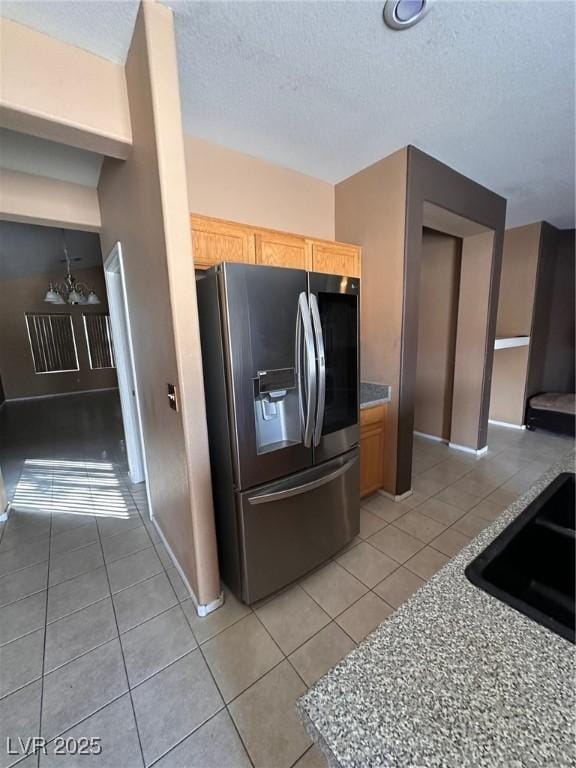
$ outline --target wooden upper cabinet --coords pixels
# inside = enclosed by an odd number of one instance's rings
[[[308,247],[305,238],[278,232],[258,230],[255,235],[255,260],[257,264],[289,268],[309,269]]]
[[[252,229],[239,224],[193,215],[191,221],[194,263],[197,268],[207,268],[224,261],[232,262],[255,263],[254,246],[254,234]]]
[[[323,240],[318,240],[294,234],[251,226],[200,215],[192,214],[190,218],[191,222],[194,262],[196,268],[205,269],[222,262],[239,262],[300,269],[331,274],[359,277],[361,268],[360,254],[362,250],[357,246]]]
[[[360,277],[361,269],[361,249],[357,246],[339,243],[333,243],[326,241],[311,241],[312,259],[312,271],[331,274],[344,275],[354,277]]]

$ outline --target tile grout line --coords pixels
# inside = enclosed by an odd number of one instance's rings
[[[225,704],[208,718],[199,724],[165,752],[163,753],[150,764],[146,764],[146,768],[153,768],[163,759],[186,741],[191,736],[197,732],[219,715],[228,710],[227,709]],[[245,747],[244,748],[252,766],[254,768],[248,752]],[[243,742],[241,741],[242,745],[244,746]],[[234,722],[231,717],[232,722]]]
[[[68,578],[51,585],[47,585],[46,589],[55,588],[71,581],[81,576],[84,576],[97,570],[104,567],[106,563],[103,552],[103,563],[93,568],[83,571]],[[33,563],[0,576],[0,580],[15,573],[44,564],[49,561],[49,558],[46,559],[37,563]],[[41,592],[45,589],[40,589],[30,593],[0,606],[0,610]],[[113,563],[119,562],[127,557],[144,551],[153,547],[155,548],[154,543],[149,546],[141,550],[137,550],[110,562]],[[84,546],[58,554],[65,555],[73,551],[75,552],[91,546],[94,546],[99,542],[95,541]],[[129,588],[141,582],[136,582],[136,584],[123,588],[114,594]],[[153,577],[146,577],[147,578],[140,581],[144,581]],[[0,553],[1,558],[2,553]],[[163,567],[165,566],[161,563]]]
[[[47,624],[51,624],[55,623],[55,622],[68,617],[79,611],[96,604],[107,598],[104,597],[94,601],[93,602],[86,605],[69,613],[59,617],[51,621],[47,621]],[[112,594],[118,594],[123,591],[137,585],[142,583],[145,581],[149,580],[155,576],[157,576],[160,572],[156,573],[158,574],[154,574],[139,581],[122,588],[122,589]],[[10,643],[22,638],[23,637],[29,634],[31,634],[35,631],[37,631],[37,628],[36,630],[32,630],[21,635],[1,645],[7,645]],[[60,582],[53,587],[57,587],[61,585],[60,584],[66,583],[66,581],[71,581],[74,579],[87,574],[94,571],[90,571],[82,574],[78,574],[78,576],[72,577],[64,582]],[[440,534],[438,535],[440,536],[447,531],[451,529],[455,530],[458,534],[459,533],[461,532],[456,529],[452,527],[459,521],[454,521],[456,522],[448,526],[445,526],[445,530]],[[368,539],[364,539],[360,542],[357,544],[364,542],[362,543],[366,543],[374,549],[379,552],[381,551],[376,547],[369,541],[370,536]],[[433,545],[435,540],[439,537],[435,537],[434,539],[429,542],[425,542],[423,545],[422,549],[428,546],[433,548],[436,549]],[[114,561],[112,562],[120,562],[120,560],[124,559],[145,550],[137,550],[137,551],[124,556],[124,557]],[[343,611],[331,620],[334,621],[344,612],[350,607],[351,607],[362,598],[357,598],[359,599],[355,601]],[[392,571],[385,577],[378,582],[379,583],[380,583],[391,575],[397,570],[398,570],[398,567],[402,567],[404,564],[400,563],[399,566]],[[338,563],[342,567],[355,578],[358,578],[355,574],[348,570],[344,564]],[[12,605],[15,603],[27,598],[27,597],[31,597],[35,594],[40,594],[37,592],[20,599],[20,600],[14,602],[6,605]],[[135,626],[130,628],[130,630],[125,630],[130,632],[133,628],[134,629],[147,621],[151,620],[152,619],[147,619]],[[368,590],[374,592],[374,587],[370,588],[370,587],[360,580],[359,581],[367,587]],[[379,530],[384,530],[384,528],[389,526],[390,525],[394,525],[394,523],[389,523],[384,526]],[[225,631],[230,627],[226,627],[215,635],[213,637],[217,636],[219,634],[223,631]],[[242,617],[228,626],[231,626],[246,617]],[[435,550],[446,556],[451,557],[453,556],[448,555],[440,550]],[[491,523],[495,521],[491,520],[487,520],[485,517],[481,519],[486,520],[486,522]],[[462,516],[463,516],[469,512],[471,512],[473,508],[464,513],[463,511]],[[338,556],[337,556],[330,561],[337,562]],[[42,563],[38,563],[36,564],[32,564],[29,566],[25,566],[28,567],[33,567],[33,565],[38,565]],[[397,526],[393,526],[398,530],[404,532],[403,529],[398,529]],[[166,570],[165,565],[161,563],[162,567]],[[103,568],[105,566],[103,565],[93,570],[96,570],[101,567]],[[146,548],[146,549],[150,549],[155,545],[150,545],[152,546]],[[207,638],[206,642],[213,638]],[[75,658],[79,658],[80,656],[85,654],[81,654],[79,657],[75,657]],[[180,603],[184,602],[186,601],[180,601]],[[433,518],[429,518],[433,520],[435,519]],[[318,607],[322,608],[322,605]],[[164,611],[160,613],[164,613],[166,611]],[[68,550],[71,551],[76,551],[74,550]],[[481,503],[482,499],[481,501],[478,503]],[[454,505],[450,505],[448,506],[452,506]],[[457,508],[455,507],[455,509],[459,509]],[[466,534],[462,534],[460,535],[464,535]],[[376,592],[376,596],[378,596]],[[300,647],[302,646],[298,646],[298,648]],[[446,486],[449,487],[451,486]],[[439,493],[441,492],[440,490]],[[426,513],[421,513],[424,514]],[[438,522],[440,521],[435,521]],[[352,549],[354,548],[353,546]],[[350,550],[345,550],[348,551]],[[169,610],[171,609],[166,609]],[[156,614],[159,615],[161,614]],[[303,641],[306,642],[308,641]]]
[[[102,555],[103,561],[109,592],[116,627],[118,643],[122,659],[128,694],[130,699],[131,707],[142,760],[142,765],[146,766],[140,733],[140,729],[137,718],[129,680],[124,651],[120,635],[120,630],[117,617],[116,608],[112,597],[112,593],[107,564],[104,553],[100,531],[97,525],[98,539]]]
[[[229,702],[226,701],[222,693],[202,648],[202,645],[198,641],[198,650],[199,650],[205,665],[222,700],[226,711],[236,733],[243,747],[252,768],[255,768],[255,765],[247,745],[245,742],[233,716],[229,708]],[[253,609],[251,609],[253,615],[255,615]],[[194,635],[193,627],[190,627],[192,631]],[[192,607],[195,610],[194,604]],[[282,653],[281,648],[280,651]]]
[[[168,575],[168,570],[158,554],[155,544],[152,541],[152,545],[163,569],[163,572],[167,579],[176,600],[175,605],[143,622],[125,631],[127,632],[133,629],[162,614],[175,607],[179,607],[181,612],[194,640],[197,644],[197,647],[189,651],[185,654],[177,659],[172,660],[171,662],[160,670],[158,670],[152,675],[134,687],[135,690],[140,685],[150,680],[162,671],[183,658],[187,655],[193,653],[198,650],[211,677],[214,685],[220,696],[223,706],[211,717],[199,724],[197,728],[188,733],[176,744],[172,746],[169,750],[158,757],[151,766],[167,754],[174,749],[193,733],[208,722],[214,717],[225,709],[243,746],[251,764],[254,768],[254,764],[247,748],[238,730],[235,722],[229,711],[225,700],[221,693],[213,674],[199,643],[184,611],[175,589]],[[133,714],[138,736],[144,766],[147,766],[143,751],[140,735],[140,731],[132,697],[132,690],[125,661],[120,630],[117,621],[114,601],[112,601],[117,628],[119,641],[123,659],[128,687],[132,706]],[[108,579],[108,572],[106,562],[105,563],[107,577]],[[110,593],[111,587],[109,582]],[[153,576],[149,578],[155,578]]]
[[[186,615],[181,606],[181,602],[178,601],[176,605],[180,608],[186,622],[197,644],[197,647],[189,651],[181,657],[172,661],[160,670],[158,670],[146,680],[134,687],[136,688],[143,683],[148,681],[186,656],[195,652],[199,651],[214,685],[222,701],[222,707],[217,710],[212,716],[198,725],[198,726],[188,733],[168,750],[157,758],[151,765],[152,766],[180,745],[190,736],[225,709],[229,717],[244,749],[252,767],[254,768],[254,764],[248,749],[228,708],[228,703],[232,703],[233,699],[227,703],[217,682],[200,644]],[[232,624],[233,626],[243,619],[248,617],[248,614]],[[169,579],[168,580],[176,598],[178,600],[176,593]],[[239,696],[251,687],[252,684],[238,695]],[[204,642],[207,642],[213,638],[209,638]]]
[[[443,489],[439,489],[432,497],[428,497],[423,500],[412,509],[416,509],[419,506],[423,504],[428,500],[432,498],[439,493],[441,493]],[[332,617],[328,617],[330,618],[330,622],[328,623],[333,623],[331,622],[337,623],[336,619],[343,613],[351,607],[352,606],[349,606],[343,610],[338,616],[333,618]],[[431,542],[424,542],[422,549],[425,547],[429,547],[434,548],[433,545],[433,544],[435,540],[434,538]],[[493,493],[495,491],[491,491],[490,493],[480,498],[478,504],[474,506],[477,506],[485,499]],[[370,592],[374,592],[374,588],[367,588],[367,592],[359,598],[358,599],[356,602],[361,599],[367,594]],[[283,649],[279,649],[283,656],[290,664],[293,668],[294,668],[290,660],[284,653],[282,650]],[[510,477],[513,477],[520,473],[524,471],[523,467],[519,469]],[[502,481],[502,483],[498,486],[495,487],[497,488],[493,490],[495,490],[508,482],[509,479],[511,479],[511,478],[507,478],[507,479]],[[456,522],[452,524],[449,526],[444,526],[444,530],[443,532],[450,529],[451,528],[453,528],[453,525],[456,524],[457,520]],[[179,600],[177,595],[176,594],[176,598],[178,602],[175,604],[180,604],[178,605],[182,606],[182,602],[180,601]],[[232,626],[242,620],[242,618],[246,618],[247,617],[243,617],[239,619],[231,625],[229,626]],[[445,488],[449,487],[455,483],[459,481],[457,480],[455,480],[453,484],[452,482],[449,486],[445,486]],[[46,616],[45,619],[45,631],[46,633],[47,618]],[[162,564],[162,568],[163,566],[165,572],[167,571],[166,567],[163,562]],[[248,688],[240,694],[238,694],[239,696],[243,694],[242,693],[246,692],[251,686],[248,686]],[[124,557],[128,557],[133,554],[137,554],[135,553],[129,553],[129,554],[124,556]],[[487,523],[490,524],[495,521],[486,520]],[[387,578],[398,569],[394,569],[396,570],[392,572],[386,577],[384,578]],[[25,596],[26,597],[34,596],[32,595],[38,593],[31,593],[33,594]],[[312,597],[310,594],[309,596],[315,603],[316,601]],[[313,638],[308,638],[303,644],[307,642]],[[521,496],[523,492],[519,492],[517,496]],[[297,670],[295,670],[295,671],[299,678],[300,676]],[[472,510],[468,510],[465,512],[463,512],[463,515]],[[254,685],[259,680],[255,681],[250,685]],[[406,564],[399,564],[398,568],[399,567],[401,567]],[[353,641],[356,646],[356,642],[351,637],[352,643]],[[201,645],[199,643],[198,645],[198,649],[201,649]],[[191,626],[190,627],[190,628],[194,636],[194,632]],[[229,628],[228,627],[223,630],[221,630],[221,632],[225,631]],[[226,703],[225,705],[226,709],[228,709],[228,705]],[[8,604],[9,605],[19,601],[13,601],[12,603]],[[219,632],[213,636],[214,637],[221,633]],[[207,641],[213,638],[209,638],[204,642],[209,642]],[[302,646],[298,646],[292,653],[296,651],[298,647],[300,647]],[[358,578],[356,577],[349,571],[354,578]],[[446,556],[450,559],[451,559],[452,556]],[[154,674],[158,674],[161,670],[157,670],[159,671]],[[104,562],[104,567],[106,567],[106,562]],[[254,609],[251,609],[252,612],[255,613]],[[307,687],[305,682],[303,680],[304,685]],[[346,570],[345,566],[340,566],[342,567]],[[69,580],[71,580],[77,577],[73,577]],[[264,627],[265,631],[267,631],[268,632],[265,626]],[[275,643],[274,638],[271,638],[273,641]],[[119,633],[119,629],[117,625],[117,629]],[[204,724],[209,720],[212,718],[209,718]],[[471,469],[470,472],[475,471]],[[306,750],[304,754],[307,754],[305,753],[309,750]],[[124,558],[119,558],[119,560],[123,559]],[[127,587],[123,589],[126,589],[130,587]],[[356,603],[352,603],[353,606]],[[190,651],[191,654],[194,651]],[[318,632],[322,631],[323,628]],[[362,580],[358,580],[362,583],[364,583],[360,581]],[[210,669],[208,664],[208,669]],[[22,599],[26,599],[24,598],[19,598]],[[407,510],[407,512],[409,511],[411,510]],[[385,527],[387,526],[383,526],[383,528]],[[138,582],[136,583],[140,583],[142,582]],[[134,586],[136,585],[132,585],[130,586]],[[174,591],[174,587],[172,587]],[[260,622],[261,623],[262,623],[261,619]],[[189,620],[188,623],[189,624],[190,624]],[[144,623],[146,622],[142,622],[140,623]],[[369,543],[370,545],[370,542],[366,542]],[[328,624],[329,625],[324,625],[326,626],[330,625]],[[315,635],[311,636],[314,637]],[[153,542],[152,542],[153,544],[155,543]],[[371,546],[373,546],[372,543]],[[322,608],[322,606],[319,607]],[[186,617],[185,617],[186,619],[188,618]],[[258,617],[257,617],[258,619],[260,618]],[[202,654],[203,656],[205,655],[203,654]],[[274,668],[273,666],[272,670]],[[262,679],[261,678],[257,678],[260,679]],[[215,716],[214,714],[213,718]],[[433,519],[435,518],[430,518]],[[398,529],[401,530],[403,529]],[[441,535],[443,534],[438,534]],[[443,554],[445,553],[440,553]],[[116,562],[118,561],[113,561]],[[103,566],[98,566],[101,567]],[[83,574],[78,574],[81,575]],[[65,582],[60,582],[63,583]],[[382,582],[377,582],[380,583]],[[57,586],[59,585],[54,585]],[[100,601],[95,601],[98,602]],[[63,618],[65,617],[60,617]],[[150,617],[153,618],[155,617]],[[136,625],[139,626],[141,625]],[[173,660],[176,661],[178,660]],[[274,665],[277,666],[279,665]],[[151,678],[146,678],[149,679]],[[141,681],[144,682],[146,681]],[[236,699],[232,700],[233,701]],[[106,706],[108,705],[103,705]],[[221,711],[223,710],[218,710]],[[468,472],[467,474],[469,474]],[[439,522],[438,520],[437,522]],[[454,530],[456,530],[455,528]],[[437,536],[436,538],[438,538]],[[377,549],[376,547],[375,549]],[[420,549],[419,551],[421,551]],[[30,567],[32,567],[31,565]],[[152,578],[151,576],[150,578]],[[364,586],[366,586],[365,584]],[[307,592],[306,594],[308,594]],[[381,597],[380,599],[382,599]],[[174,607],[173,605],[172,607]],[[69,613],[68,615],[70,615]],[[159,615],[158,613],[157,615]],[[344,631],[343,629],[342,631]],[[28,632],[27,634],[29,634]],[[316,632],[315,634],[317,634]],[[345,634],[347,634],[346,632]],[[193,650],[195,650],[194,648]],[[181,656],[180,658],[182,658]],[[281,663],[280,661],[279,663]],[[271,671],[270,669],[269,671]],[[266,672],[265,674],[267,674]],[[151,677],[153,677],[152,675]],[[216,687],[218,687],[217,685]],[[109,703],[111,703],[110,701]],[[230,703],[232,703],[231,701]],[[216,714],[218,714],[217,712]],[[200,725],[199,727],[201,727]],[[172,747],[171,749],[173,749]],[[169,751],[171,751],[170,749]],[[299,757],[298,759],[300,759]],[[48,592],[48,589],[47,590]],[[111,590],[110,591],[111,593]],[[233,721],[233,718],[232,719]],[[249,753],[248,754],[249,756]]]
[[[77,721],[75,721],[71,724],[63,731],[54,735],[51,739],[47,740],[46,744],[52,744],[57,738],[61,738],[64,734],[80,725],[101,712],[109,706],[115,703],[120,699],[127,694],[127,691],[116,696],[84,717]],[[9,767],[11,768],[19,763]],[[38,753],[39,757],[40,757],[39,751]]]
[[[42,665],[40,683],[40,707],[38,729],[38,736],[41,737],[43,726],[43,719],[45,668],[46,658],[47,625],[48,605],[48,590],[50,574],[50,564],[51,560],[49,547],[48,554],[48,562],[46,576],[45,616],[44,617],[44,632],[42,652]],[[53,471],[52,476],[50,499],[50,507],[52,507],[53,493]],[[50,522],[49,529],[51,538],[52,525],[53,519],[51,509],[50,514]],[[36,763],[39,767],[40,761],[40,753],[38,750]]]

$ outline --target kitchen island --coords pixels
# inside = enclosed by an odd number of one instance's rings
[[[574,471],[574,453],[558,463],[385,622],[299,700],[298,707],[307,728],[332,765],[345,768],[410,767],[462,768],[466,766],[539,767],[574,766],[576,758],[573,738],[575,698],[574,686],[575,646],[470,583],[463,570],[562,471]]]

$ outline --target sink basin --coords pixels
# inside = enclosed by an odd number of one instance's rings
[[[575,643],[575,572],[576,566],[575,473],[561,473],[466,569],[465,574],[472,583],[544,626],[570,641]]]

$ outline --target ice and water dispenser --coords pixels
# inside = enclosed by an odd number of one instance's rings
[[[260,371],[254,381],[254,403],[257,449],[258,454],[268,453],[301,442],[300,408],[296,369],[292,368],[277,369]]]

